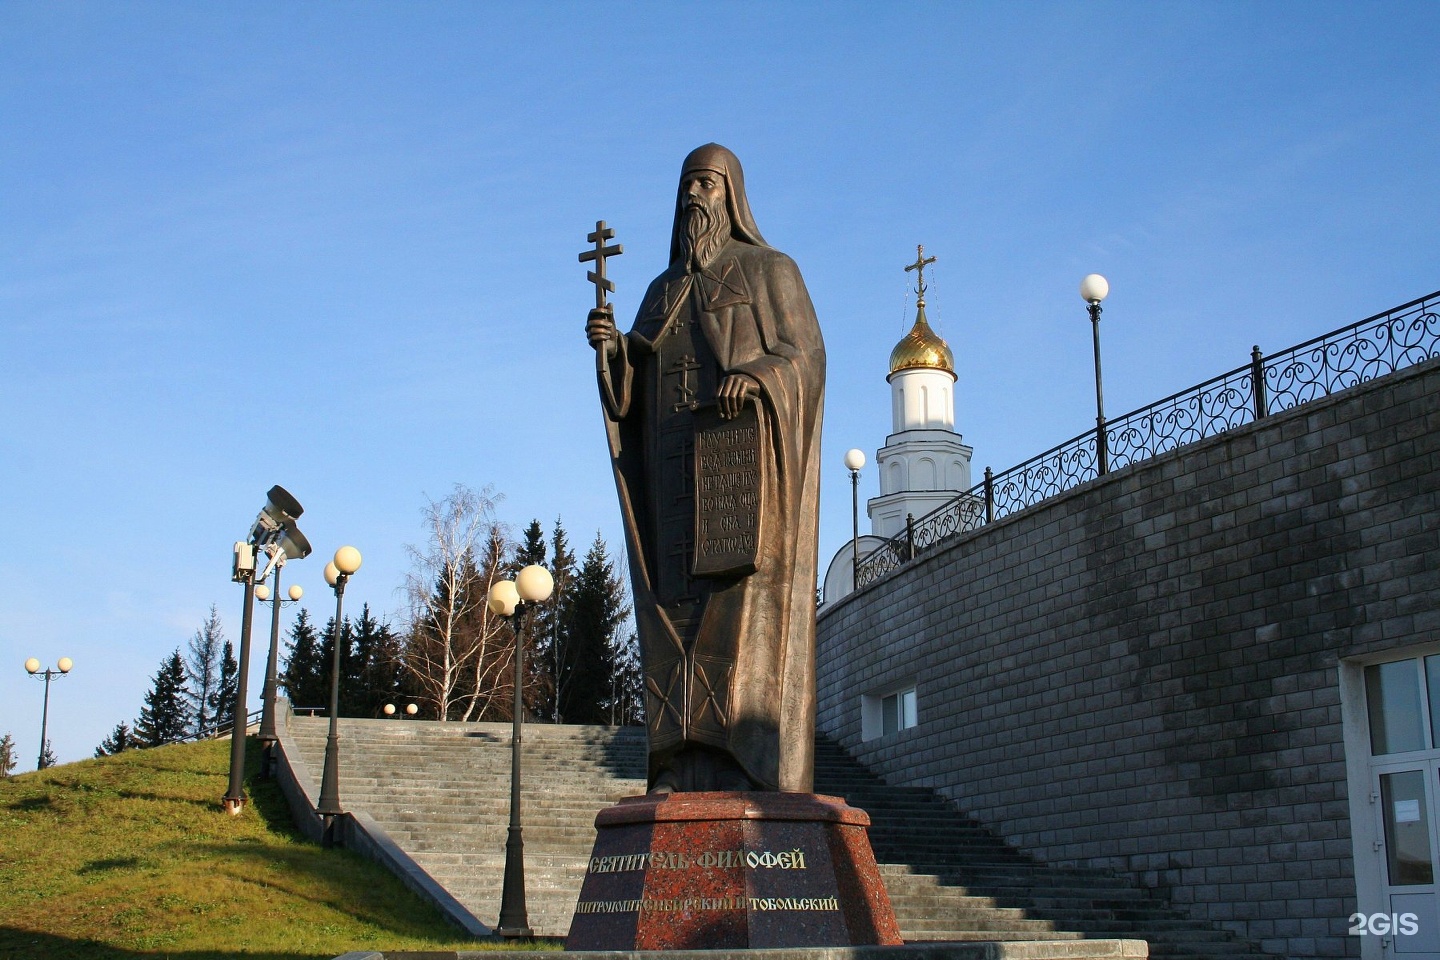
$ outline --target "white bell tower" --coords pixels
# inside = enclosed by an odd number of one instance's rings
[[[904,531],[907,514],[919,518],[971,488],[971,449],[955,431],[954,388],[957,378],[952,350],[927,323],[923,269],[936,258],[924,258],[923,247],[917,247],[917,261],[905,269],[918,271],[916,319],[913,328],[892,350],[888,379],[891,389],[893,431],[876,455],[881,495],[868,501],[867,510],[874,535],[887,538]]]
[[[957,379],[952,349],[927,323],[923,269],[936,259],[924,257],[923,247],[917,246],[917,261],[904,269],[917,272],[917,311],[914,326],[892,351],[887,379],[891,386],[892,430],[876,457],[881,495],[866,502],[872,531],[858,534],[836,553],[824,578],[825,603],[839,599],[853,591],[856,553],[861,560],[890,538],[905,531],[907,514],[918,519],[971,488],[971,449],[955,431],[954,389]],[[848,454],[846,465],[854,472],[864,465],[863,454],[851,462]]]

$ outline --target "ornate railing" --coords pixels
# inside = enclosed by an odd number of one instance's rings
[[[1266,358],[1256,345],[1246,365],[1104,424],[1109,470],[1124,467],[1393,372],[1440,356],[1440,293],[1436,292]],[[1039,503],[1100,475],[1096,430],[1091,430],[998,475],[986,468],[984,481],[921,518],[907,517],[906,529],[858,561],[855,586],[862,588],[949,539]]]

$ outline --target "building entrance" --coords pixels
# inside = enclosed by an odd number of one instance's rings
[[[1440,960],[1440,824],[1436,824],[1440,806],[1440,658],[1439,654],[1368,665],[1363,670],[1370,750],[1370,795],[1376,815],[1373,847],[1380,889],[1378,899],[1360,898],[1381,909],[1358,913],[1349,918],[1352,934],[1378,939],[1384,953],[1413,960]]]

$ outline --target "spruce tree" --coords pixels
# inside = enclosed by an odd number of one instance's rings
[[[542,679],[537,681],[537,687],[546,694],[541,714],[556,722],[561,722],[558,694],[564,657],[564,632],[565,612],[575,578],[575,556],[568,543],[568,537],[561,520],[558,516],[552,529],[550,569],[554,582],[554,591],[538,612],[533,625],[534,653],[532,658]]]
[[[365,604],[360,615],[353,623],[347,621],[353,643],[341,695],[341,716],[366,717],[379,717],[385,703],[394,703],[400,696],[399,641],[388,624],[376,621]]]
[[[302,608],[291,629],[284,664],[279,681],[292,705],[297,707],[318,708],[328,704],[326,680],[329,665],[321,660],[321,639],[306,609]]]
[[[185,692],[185,666],[178,647],[171,655],[163,660],[151,690],[145,697],[145,705],[136,724],[136,733],[143,745],[152,747],[176,741],[185,736],[191,725],[191,719],[187,706]]]
[[[327,621],[320,636],[320,642],[317,648],[317,690],[319,698],[314,705],[322,707],[328,712],[334,663],[335,635],[335,621],[333,615]],[[353,666],[355,659],[353,654],[354,628],[347,616],[342,619],[340,629],[340,715],[344,716],[353,683],[348,683],[348,672]]]
[[[136,749],[142,747],[128,723],[121,721],[112,732],[95,750],[95,757],[99,757],[115,755],[127,750]]]
[[[212,603],[209,614],[189,642],[185,664],[187,681],[186,700],[194,720],[194,734],[203,735],[214,729],[216,712],[214,702],[219,683],[220,662],[224,637],[217,609]]]
[[[0,740],[0,778],[9,777],[18,763],[14,741],[11,735],[7,733]]]
[[[644,678],[637,635],[632,631],[621,634],[618,630],[612,639],[610,650],[611,674],[611,692],[606,708],[608,712],[608,722],[612,725],[645,725],[644,700]]]
[[[576,576],[563,611],[563,620],[559,634],[563,645],[558,690],[560,722],[585,724],[609,722],[609,703],[614,695],[613,687],[615,634],[629,613],[622,582],[617,577],[604,540],[598,532]]]
[[[553,592],[551,596],[532,616],[527,653],[525,686],[527,710],[531,716],[554,719],[554,674],[552,666],[550,625],[558,594]],[[544,531],[538,519],[533,519],[524,531],[506,576],[513,580],[522,568],[532,564],[546,567],[547,545]]]
[[[513,566],[515,571],[532,564],[544,565],[547,551],[544,531],[538,519],[533,519],[522,535],[523,539],[516,551]]]
[[[57,765],[58,759],[53,751],[51,743],[47,738],[43,746],[37,769],[45,769]]]
[[[227,640],[223,642],[222,653],[214,697],[211,703],[211,714],[213,718],[213,729],[217,731],[230,730],[234,724],[234,715],[235,701],[238,694],[239,667],[231,642]]]

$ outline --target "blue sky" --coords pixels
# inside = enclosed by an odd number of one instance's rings
[[[958,357],[957,424],[981,468],[1003,469],[1094,425],[1090,333],[1077,282],[1095,270],[1112,281],[1103,322],[1107,412],[1119,414],[1244,363],[1253,342],[1269,353],[1440,288],[1439,74],[1440,8],[1432,3],[576,3],[11,3],[0,6],[0,494],[10,513],[0,552],[0,731],[17,737],[23,770],[34,766],[42,692],[21,663],[72,656],[76,670],[52,690],[51,739],[62,761],[86,757],[117,722],[134,718],[161,658],[188,640],[213,602],[236,639],[241,589],[229,582],[230,552],[275,482],[300,498],[315,556],[286,570],[322,621],[330,609],[319,570],[337,545],[353,542],[366,557],[346,602],[394,614],[425,497],[492,483],[513,526],[560,517],[581,546],[599,531],[617,549],[621,538],[582,320],[593,295],[575,258],[595,220],[608,220],[627,250],[610,268],[626,325],[648,280],[664,266],[678,164],[689,148],[714,139],[740,155],[759,229],[800,264],[824,327],[830,364],[824,439],[821,569],[848,535],[847,447],[874,452],[889,431],[887,353],[913,319],[903,271],[920,242],[935,256],[929,315]]]

